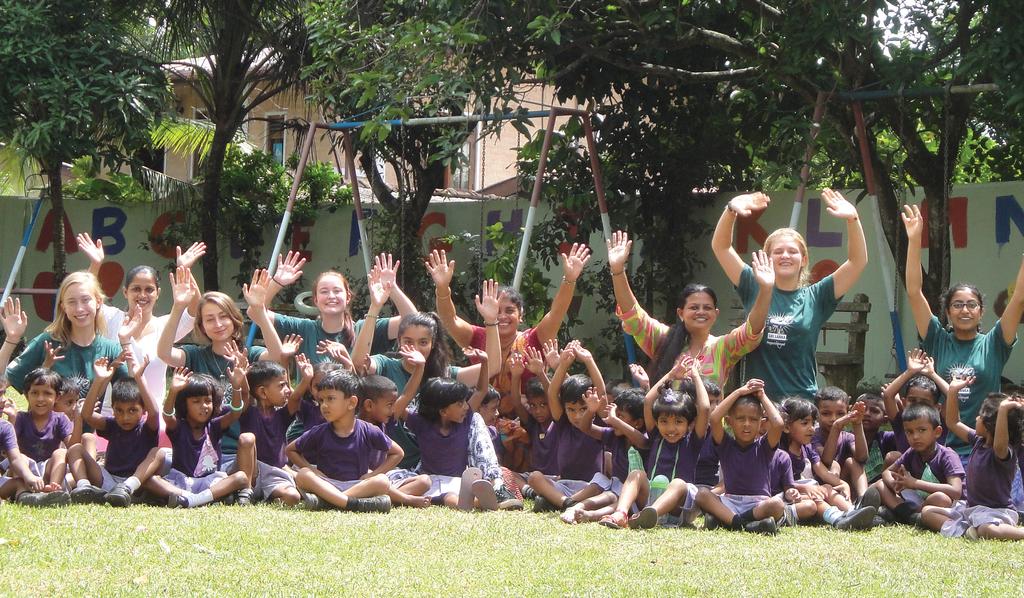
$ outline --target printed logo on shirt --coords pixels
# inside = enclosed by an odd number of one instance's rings
[[[218,457],[208,434],[203,443],[194,473],[193,477],[203,477],[218,471]]]
[[[764,342],[770,345],[781,348],[786,345],[788,338],[788,329],[793,325],[794,319],[793,315],[781,314],[769,314],[766,320],[765,335]]]
[[[947,370],[949,380],[952,380],[955,376],[966,377],[975,376],[976,372],[974,367],[970,365],[961,363],[959,364],[953,363]],[[970,398],[970,387],[966,387],[958,391],[958,400],[962,403],[968,401]]]

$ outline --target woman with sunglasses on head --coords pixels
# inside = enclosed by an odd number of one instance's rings
[[[941,307],[949,323],[945,329],[933,314],[922,291],[921,244],[924,222],[918,205],[906,205],[902,215],[908,237],[908,244],[905,279],[910,304],[918,334],[923,341],[921,346],[935,361],[934,370],[948,381],[955,376],[974,376],[975,382],[960,391],[959,396],[961,420],[973,423],[983,401],[989,393],[999,392],[1002,373],[1016,340],[1016,332],[1024,310],[1024,291],[1016,292],[1010,297],[1001,317],[989,331],[982,332],[980,326],[984,310],[984,298],[977,287],[968,283],[957,283],[950,286],[941,296]],[[969,454],[971,447],[950,434],[946,440],[963,458]],[[1024,261],[1016,275],[1015,290],[1024,290]]]

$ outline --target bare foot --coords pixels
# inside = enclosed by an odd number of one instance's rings
[[[563,511],[559,519],[568,524],[575,524],[580,522],[580,517],[583,512],[583,510],[578,504]]]

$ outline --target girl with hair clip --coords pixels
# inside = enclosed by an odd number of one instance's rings
[[[981,405],[991,393],[999,392],[1002,373],[1016,340],[1016,332],[1024,312],[1024,292],[1016,292],[1010,297],[1001,317],[987,332],[982,333],[980,327],[984,309],[984,298],[977,287],[968,283],[958,283],[949,287],[942,295],[940,309],[945,314],[949,327],[945,328],[931,310],[923,291],[921,263],[921,247],[924,222],[918,206],[909,204],[903,208],[902,216],[908,237],[908,244],[905,279],[910,306],[923,349],[934,359],[934,370],[949,381],[955,376],[974,377],[975,383],[969,386],[962,386],[957,399],[965,421],[971,421],[978,413]],[[947,436],[948,445],[964,458],[972,448],[954,434]],[[1024,260],[1015,278],[1015,289],[1024,289]]]
[[[61,284],[56,299],[57,307],[54,320],[43,332],[30,341],[21,354],[7,368],[6,373],[9,384],[21,393],[25,392],[25,378],[28,373],[44,364],[49,359],[53,360],[51,370],[64,377],[82,377],[92,381],[94,374],[92,364],[102,356],[114,361],[120,354],[122,349],[117,342],[104,337],[105,323],[98,310],[105,300],[96,277],[89,272],[75,272],[68,275]],[[20,302],[9,299],[4,306],[5,348],[16,346],[25,332],[27,318],[20,309]],[[115,380],[130,378],[126,368],[120,364],[114,376]]]
[[[1017,527],[1019,516],[1012,503],[1011,487],[1017,468],[1017,457],[1024,434],[1024,399],[991,392],[983,401],[975,419],[975,429],[962,422],[958,393],[976,382],[974,377],[955,375],[951,381],[946,400],[946,422],[955,436],[972,448],[966,468],[965,498],[958,501],[950,508],[924,506],[921,516],[922,525],[947,537],[966,537],[973,540],[982,539],[1024,540],[1024,529]]]
[[[572,301],[576,282],[590,258],[590,250],[586,245],[574,243],[568,254],[561,254],[563,278],[549,310],[535,326],[523,331],[518,330],[524,316],[524,301],[518,291],[506,286],[498,287],[497,292],[499,303],[496,318],[492,320],[485,319],[482,327],[471,324],[458,316],[452,298],[451,282],[455,272],[455,261],[449,261],[444,250],[435,250],[427,257],[426,266],[435,284],[437,312],[445,328],[459,346],[488,350],[488,328],[496,326],[501,344],[500,360],[491,362],[495,370],[492,374],[493,385],[502,395],[501,414],[514,417],[514,403],[511,399],[511,372],[509,357],[513,352],[524,354],[528,346],[541,351],[546,342],[557,339],[558,332]],[[525,391],[526,385],[535,374],[526,371],[521,379],[521,391]]]
[[[296,334],[302,337],[301,352],[314,364],[330,360],[335,356],[343,356],[351,349],[366,320],[353,321],[350,305],[352,294],[347,278],[339,272],[332,270],[320,272],[313,281],[312,300],[319,313],[315,320],[278,314],[269,310],[269,305],[280,290],[295,283],[303,274],[302,269],[306,261],[299,253],[290,251],[285,257],[278,256],[278,267],[269,283],[264,303],[268,310],[268,316],[281,337]],[[402,291],[397,282],[397,272],[401,262],[393,260],[391,254],[382,253],[374,258],[374,264],[368,279],[382,285],[389,284],[391,289],[390,298],[401,317],[417,311],[415,306]],[[383,318],[373,321],[372,353],[382,353],[392,347],[390,341],[398,336],[399,318]]]
[[[779,229],[768,235],[763,248],[772,263],[775,275],[775,286],[772,293],[764,340],[748,357],[746,375],[764,380],[767,395],[777,400],[787,396],[813,397],[817,389],[817,371],[815,353],[820,329],[835,310],[841,297],[856,283],[868,262],[866,242],[856,207],[836,191],[826,189],[821,193],[829,214],[847,222],[848,258],[833,273],[813,284],[808,284],[809,256],[805,240],[796,230],[788,228]],[[728,204],[717,224],[712,240],[712,248],[718,262],[731,282],[735,285],[746,310],[751,311],[759,294],[754,271],[743,263],[732,244],[733,231],[737,218],[765,209],[771,201],[767,195],[759,192],[735,197]]]
[[[488,429],[481,415],[472,406],[479,406],[489,389],[486,369],[489,359],[486,353],[470,349],[480,361],[475,390],[461,382],[448,378],[432,377],[421,384],[427,361],[417,349],[407,345],[400,352],[414,370],[405,390],[394,406],[395,416],[404,422],[418,439],[421,462],[416,472],[430,476],[432,484],[427,494],[434,505],[442,505],[468,511],[475,507],[484,510],[496,510],[500,508],[522,508],[521,504],[504,485]],[[414,395],[411,389],[419,387],[418,404],[414,409],[410,404]]]
[[[497,326],[488,326],[487,361],[463,368],[449,365],[448,345],[446,331],[437,315],[432,313],[415,312],[402,317],[398,330],[399,344],[405,356],[411,350],[418,352],[424,359],[424,378],[442,377],[455,379],[464,384],[474,383],[481,369],[486,379],[490,377],[494,364],[500,355]],[[416,366],[406,358],[400,358],[379,354],[369,355],[372,332],[372,327],[363,327],[355,342],[352,355],[353,363],[366,365],[364,374],[381,375],[393,381],[400,393],[406,392]],[[407,469],[414,468],[420,457],[416,443],[400,421],[393,421],[386,426],[389,436],[403,448],[405,455],[399,467]],[[484,320],[492,323],[497,317],[499,303],[497,285],[492,281],[484,281],[482,295],[476,295],[477,308]],[[370,305],[364,321],[375,321],[393,289],[389,282],[372,281],[369,291]],[[419,383],[409,391],[415,396]]]
[[[242,353],[237,350],[229,356],[235,365],[228,369],[228,378],[236,390],[228,404],[229,410],[222,413],[224,398],[222,385],[210,375],[192,373],[186,368],[177,368],[172,379],[170,390],[164,402],[162,413],[166,429],[172,443],[172,460],[169,474],[152,476],[143,486],[155,495],[167,498],[168,507],[187,508],[198,507],[226,497],[232,493],[250,489],[249,479],[243,471],[255,469],[255,463],[240,463],[239,469],[230,475],[221,470],[221,439],[225,430],[235,422],[249,405],[249,394],[245,376],[248,363]],[[239,453],[239,460],[255,459],[254,451]]]
[[[154,396],[161,397],[166,394],[167,364],[159,358],[157,351],[158,341],[170,315],[154,316],[154,309],[161,293],[158,270],[148,265],[137,265],[128,270],[125,276],[122,292],[128,307],[124,310],[105,303],[100,306],[100,313],[105,323],[104,336],[119,343],[122,347],[129,346],[140,363],[148,358],[149,362],[144,374],[146,382]],[[105,257],[104,247],[99,239],[93,240],[87,232],[76,236],[79,249],[90,259],[89,272],[98,276]],[[183,252],[180,246],[176,246],[176,266],[190,268],[206,253],[206,244],[198,241]],[[180,341],[192,331],[197,313],[199,296],[194,301],[182,315],[175,329],[174,341]],[[109,415],[109,402],[104,407],[104,415]]]
[[[625,232],[616,231],[608,243],[608,258],[617,305],[615,312],[622,322],[623,331],[632,336],[643,352],[651,358],[648,367],[651,380],[660,380],[682,359],[689,357],[699,360],[703,377],[719,385],[725,384],[732,368],[742,357],[756,348],[761,340],[775,279],[772,263],[763,252],[754,252],[751,267],[759,292],[745,322],[725,335],[717,337],[711,333],[719,314],[716,293],[708,286],[695,283],[687,284],[680,293],[676,309],[677,321],[669,326],[652,317],[641,307],[631,289],[626,271],[632,244]]]

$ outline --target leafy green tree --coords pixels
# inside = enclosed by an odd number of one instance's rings
[[[58,281],[65,275],[65,244],[62,165],[84,156],[115,169],[148,141],[148,125],[168,101],[166,80],[158,64],[145,59],[129,33],[129,25],[141,17],[132,3],[99,0],[88,2],[53,0],[38,2],[0,0],[0,69],[4,82],[0,87],[0,140],[17,149],[24,157],[35,162],[48,183],[47,194],[54,212],[53,269]]]

